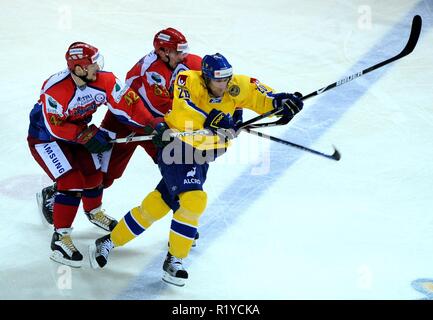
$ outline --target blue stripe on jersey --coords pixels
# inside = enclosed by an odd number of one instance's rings
[[[135,220],[130,211],[124,216],[125,222],[132,233],[136,236],[140,235],[141,233],[145,231],[145,228],[144,228]]]
[[[55,197],[55,203],[72,206],[76,206],[77,208],[80,204],[81,197],[76,197],[69,195],[61,193],[57,193]]]
[[[115,116],[117,120],[123,124],[133,127],[140,128],[142,128],[142,126],[137,124],[133,122],[127,117],[123,115],[119,114],[116,114],[112,112],[114,116]]]
[[[191,101],[189,99],[185,99],[185,100],[189,106],[195,110],[196,111],[200,113],[205,117],[209,116],[208,115],[208,113],[207,113],[198,107]]]
[[[184,224],[173,219],[171,225],[171,230],[172,230],[177,233],[182,235],[185,237],[192,239],[194,239],[197,232],[197,228]]]
[[[91,198],[96,198],[103,194],[103,189],[101,188],[95,188],[93,189],[87,189],[83,190],[82,194],[84,197]]]
[[[45,125],[45,123],[43,117],[42,108],[42,104],[40,103],[36,103],[30,113],[29,118],[30,118],[30,122],[28,132],[29,136],[36,138],[42,141],[50,141],[52,137]]]

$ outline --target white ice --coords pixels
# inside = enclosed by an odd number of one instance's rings
[[[0,148],[0,299],[420,299],[424,296],[411,287],[411,282],[420,278],[433,278],[433,124],[432,1],[398,0],[305,1],[285,0],[156,1],[32,1],[17,0],[0,2],[0,126],[2,141]],[[412,17],[420,13],[424,21],[422,35],[413,53],[385,68],[307,101],[304,110],[288,126],[268,129],[267,133],[326,152],[332,152],[332,143],[341,151],[342,159],[336,162],[243,133],[228,153],[211,166],[206,184],[209,201],[200,225],[201,239],[185,262],[191,277],[184,288],[172,287],[161,282],[162,263],[167,249],[170,215],[158,222],[138,238],[121,248],[116,247],[105,270],[91,270],[87,260],[87,246],[104,233],[89,223],[80,209],[74,224],[73,240],[85,256],[83,268],[73,270],[49,260],[52,229],[41,224],[34,193],[51,182],[31,156],[26,143],[29,112],[36,101],[43,81],[50,75],[65,68],[64,53],[70,42],[81,40],[94,44],[103,52],[107,69],[122,79],[133,64],[152,48],[153,35],[162,28],[173,26],[186,33],[192,52],[202,55],[221,51],[230,61],[236,72],[252,76],[280,91],[299,91],[306,94],[394,55],[406,44]],[[123,177],[105,192],[104,207],[109,214],[119,219],[131,208],[137,205],[159,180],[159,173],[144,151],[138,150]],[[107,109],[102,107],[95,118],[100,120]]]

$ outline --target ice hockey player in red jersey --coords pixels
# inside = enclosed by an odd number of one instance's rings
[[[53,75],[46,80],[42,87],[39,100],[30,112],[30,123],[27,141],[32,155],[37,162],[56,184],[57,188],[53,202],[53,217],[54,231],[51,244],[52,253],[51,258],[55,261],[74,267],[80,267],[83,257],[71,240],[72,225],[81,200],[88,219],[94,220],[96,215],[104,215],[100,208],[103,190],[102,186],[103,176],[101,170],[101,153],[112,149],[111,139],[106,131],[90,123],[93,115],[102,104],[106,105],[119,122],[126,123],[134,130],[152,132],[158,122],[144,106],[139,96],[131,89],[120,82],[113,73],[103,71],[103,58],[98,49],[83,42],[75,42],[68,48],[65,56],[68,68]],[[116,221],[111,219],[113,229]]]
[[[138,61],[126,75],[126,84],[138,94],[145,106],[154,117],[162,117],[171,109],[173,93],[174,80],[179,72],[187,70],[201,70],[201,57],[188,53],[189,49],[186,37],[179,31],[173,28],[166,28],[156,33],[153,40],[153,50]],[[151,141],[144,141],[119,144],[115,144],[111,152],[104,155],[104,164],[102,169],[104,173],[103,184],[104,188],[111,186],[114,180],[122,176],[134,152],[138,146],[143,147],[155,163],[157,149]],[[120,122],[112,111],[108,110],[101,125],[105,129],[110,132],[113,138],[123,138],[138,131],[126,123]],[[52,224],[52,200],[56,191],[55,186],[50,186],[43,189],[38,195],[38,203],[48,223]],[[113,230],[108,224],[110,220],[101,216],[100,221],[91,221],[107,231]]]
[[[168,28],[160,31],[155,34],[153,42],[154,50],[143,57],[133,66],[126,76],[126,84],[137,93],[148,110],[155,117],[162,117],[171,109],[173,98],[173,94],[174,80],[179,72],[187,70],[200,70],[201,66],[201,57],[188,53],[189,48],[188,43],[184,35],[179,31],[173,28]],[[121,177],[132,155],[137,147],[141,145],[155,162],[157,150],[154,144],[150,141],[144,141],[142,142],[137,142],[118,144],[114,145],[108,164],[108,168],[104,177],[104,188],[109,187],[115,179]],[[117,138],[123,138],[133,133],[130,127],[118,121],[114,114],[109,110],[106,114],[101,126],[105,129],[114,133]]]

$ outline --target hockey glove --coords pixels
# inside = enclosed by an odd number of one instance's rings
[[[289,122],[295,115],[301,111],[303,107],[303,103],[301,99],[302,95],[296,92],[295,94],[283,93],[279,93],[274,95],[273,105],[275,109],[279,109],[279,108],[283,107],[283,110],[274,115],[281,117],[281,124],[285,124]]]
[[[226,114],[221,111],[216,109],[212,109],[208,115],[204,123],[204,129],[208,129],[217,134],[224,136],[229,139],[233,139],[236,135],[236,130],[235,123],[232,117],[229,113]]]
[[[236,109],[233,115],[234,127],[235,131],[237,131],[242,124],[243,122],[243,109]]]
[[[86,129],[78,135],[75,141],[80,144],[84,145],[89,152],[94,153],[98,153],[110,150],[112,146],[110,142],[111,138],[109,137],[108,133],[99,129],[99,128],[92,124]]]
[[[174,140],[169,134],[169,129],[168,125],[164,122],[160,122],[155,126],[154,133],[154,137],[152,138],[152,142],[153,142],[155,146],[162,149]]]

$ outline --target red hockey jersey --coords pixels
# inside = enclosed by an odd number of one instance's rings
[[[164,116],[172,107],[174,80],[179,72],[187,70],[201,70],[201,57],[193,54],[188,54],[183,61],[173,70],[152,51],[137,62],[127,74],[126,79],[126,84],[131,87],[134,91],[138,93],[147,108],[155,117],[160,116]]]
[[[44,82],[40,96],[39,104],[41,108],[43,123],[33,123],[33,129],[39,128],[42,131],[48,131],[54,138],[72,141],[86,128],[91,119],[92,115],[100,105],[105,104],[114,115],[123,123],[136,127],[143,127],[151,123],[153,117],[150,112],[146,109],[135,91],[124,85],[110,72],[98,72],[97,80],[82,87],[78,87],[73,80],[69,70],[64,70],[52,76]],[[39,117],[33,117],[35,120]]]

